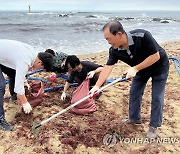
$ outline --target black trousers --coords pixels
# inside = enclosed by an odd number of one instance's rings
[[[17,93],[14,92],[15,80],[16,70],[9,68],[0,64],[1,70],[1,71],[9,77],[9,90],[12,97],[13,95]]]
[[[14,91],[15,81],[15,77],[16,71],[7,67],[4,66],[0,64],[0,118],[3,114],[4,117],[4,106],[3,108],[4,102],[5,86],[6,86],[5,84],[5,80],[3,74],[3,73],[7,74],[7,75],[9,78],[9,88],[11,96],[14,94],[16,94]]]

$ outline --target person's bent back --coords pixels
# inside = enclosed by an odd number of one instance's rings
[[[5,117],[4,109],[3,105],[4,103],[3,99],[5,91],[5,80],[3,74],[3,73],[8,74],[6,75],[10,77],[10,82],[9,86],[11,90],[12,91],[17,94],[18,103],[22,105],[23,106],[21,106],[26,114],[30,113],[32,111],[32,107],[31,106],[27,100],[25,93],[24,86],[25,76],[29,70],[35,70],[43,68],[47,71],[51,71],[52,70],[53,62],[53,57],[51,54],[43,52],[38,53],[38,52],[33,49],[34,48],[22,42],[11,40],[0,40],[0,129],[3,130],[12,130],[14,126],[12,126],[6,122]]]

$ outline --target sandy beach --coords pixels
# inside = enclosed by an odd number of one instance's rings
[[[159,130],[158,141],[157,140],[149,142],[145,139],[150,117],[151,87],[151,80],[149,80],[143,96],[141,114],[143,123],[140,125],[128,125],[121,122],[122,119],[128,117],[128,110],[129,92],[131,81],[120,82],[104,90],[100,98],[96,101],[97,111],[91,114],[82,116],[67,112],[59,116],[53,120],[40,127],[38,136],[34,136],[32,133],[32,129],[33,121],[35,120],[39,122],[50,117],[64,108],[70,105],[70,98],[63,102],[60,98],[62,90],[55,91],[46,93],[41,104],[33,109],[33,111],[29,116],[22,113],[16,102],[11,102],[5,101],[4,105],[5,107],[6,119],[15,126],[15,130],[11,132],[6,132],[0,131],[0,138],[1,142],[0,147],[0,154],[71,154],[75,153],[80,154],[100,154],[129,153],[133,154],[137,153],[141,154],[150,153],[154,154],[161,153],[180,153],[180,83],[180,76],[176,70],[173,61],[170,59],[170,70],[165,92],[165,96],[163,120],[162,126]],[[82,60],[89,60],[104,65],[108,57],[108,52],[105,51],[86,55],[77,55]],[[175,41],[162,44],[169,56],[175,57],[180,59],[180,41]],[[129,67],[122,62],[118,62],[115,66],[109,78],[117,78]],[[51,84],[50,86],[61,85],[65,83],[65,79],[57,78],[56,82]],[[50,73],[39,73],[34,75],[36,76],[48,79]],[[73,87],[68,90],[70,96],[77,87]],[[135,143],[130,143],[130,139],[143,139]]]

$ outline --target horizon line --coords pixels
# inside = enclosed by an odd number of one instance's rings
[[[129,9],[125,10],[87,10],[89,11],[81,10],[51,10],[47,9],[41,10],[36,9],[31,11],[35,12],[38,11],[36,12],[43,11],[53,11],[58,12],[56,11],[69,12],[82,12],[86,13],[97,12],[116,12],[131,11],[166,11],[164,12],[173,11],[180,11],[180,10],[176,10],[172,9],[173,10],[168,9],[170,10],[160,9],[149,9],[141,10],[143,9],[128,10]],[[11,9],[6,10],[2,9],[2,10],[0,8],[0,11],[10,11],[10,12],[17,11],[28,11],[27,9],[23,9],[23,10],[16,9],[12,10],[13,9],[9,10]]]

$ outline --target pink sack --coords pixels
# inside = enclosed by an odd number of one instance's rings
[[[86,99],[86,100],[82,102],[78,105],[71,109],[71,111],[72,111],[77,114],[85,114],[90,113],[96,111],[96,109],[95,100],[93,98],[90,98]],[[73,93],[71,103],[72,104],[87,96],[89,92],[89,79],[85,79],[81,84]]]
[[[40,81],[38,82],[33,82],[30,84],[31,90],[27,95],[27,97],[26,95],[28,101],[31,105],[33,107],[37,106],[43,101],[44,91],[44,86],[42,82]]]
[[[44,91],[44,86],[42,82],[40,81],[36,81],[38,82],[31,82],[30,85],[30,90],[28,90],[28,89],[25,85],[25,93],[27,100],[30,104],[33,108],[34,107],[38,105],[43,101]],[[21,107],[22,105],[22,103],[19,99],[18,102]]]

